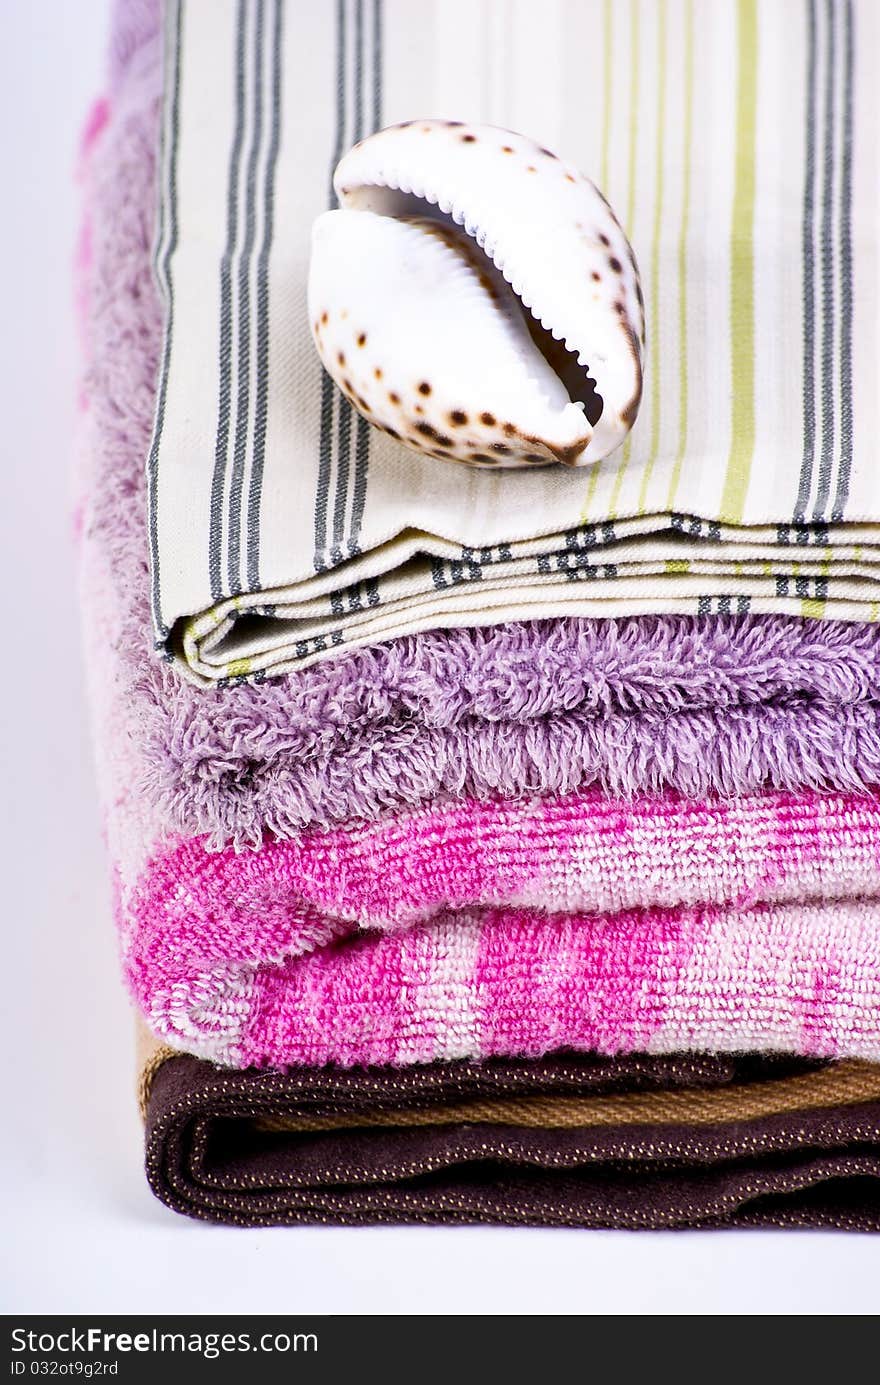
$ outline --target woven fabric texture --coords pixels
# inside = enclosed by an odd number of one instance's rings
[[[872,0],[826,5],[670,0],[658,7],[571,0],[515,8],[501,26],[491,0],[474,0],[464,42],[453,17],[427,22],[417,7],[369,0],[334,5],[258,4],[253,13],[229,0],[168,0],[157,272],[167,310],[158,417],[149,463],[154,615],[158,639],[202,683],[281,672],[412,631],[572,613],[789,611],[814,617],[877,618],[880,491],[872,450],[878,430],[877,182],[871,134],[877,126],[879,18]],[[540,467],[516,474],[471,470],[409,451],[369,425],[325,379],[311,344],[305,290],[312,220],[327,207],[330,176],[339,154],[379,125],[410,121],[406,140],[431,140],[431,127],[411,128],[424,115],[511,128],[533,138],[502,162],[533,182],[535,200],[572,165],[600,182],[623,221],[641,262],[649,330],[643,407],[627,445],[586,472]],[[504,135],[475,135],[465,157],[488,164]],[[479,217],[459,186],[456,212],[465,225]],[[613,294],[614,256],[596,294]],[[388,381],[408,398],[420,376]],[[583,82],[582,53],[592,52],[591,81]],[[402,169],[407,187],[420,187],[417,170]],[[462,398],[460,409],[473,418],[479,403]]]
[[[779,1067],[779,1060],[725,1060],[689,1055],[660,1059],[634,1054],[617,1060],[563,1055],[540,1063],[439,1064],[398,1073],[376,1068],[342,1074],[330,1068],[290,1073],[224,1072],[193,1057],[174,1057],[160,1064],[150,1084],[146,1110],[146,1169],[153,1191],[168,1206],[193,1217],[236,1225],[430,1223],[653,1228],[744,1226],[823,1226],[857,1230],[880,1229],[880,1101],[860,1098],[837,1065]],[[564,1129],[501,1123],[404,1123],[439,1094],[448,1106],[463,1092],[499,1100],[575,1100],[609,1119]],[[317,1109],[339,1122],[320,1133],[266,1128]],[[360,1115],[379,1099],[385,1124],[364,1128]],[[864,1095],[877,1085],[877,1069],[861,1071]],[[740,1118],[728,1116],[739,1103]]]

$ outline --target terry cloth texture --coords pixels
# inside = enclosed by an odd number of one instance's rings
[[[727,802],[647,798],[620,804],[590,793],[565,799],[449,804],[334,830],[312,830],[291,841],[267,840],[258,852],[208,851],[203,841],[190,838],[151,858],[135,880],[118,879],[124,962],[131,992],[154,1032],[176,1047],[231,1065],[413,1064],[442,1059],[544,1054],[561,1046],[584,1051],[669,1053],[688,1048],[880,1059],[880,798],[769,794]]]
[[[838,825],[846,819],[845,795],[812,804],[797,783],[858,787],[878,781],[880,656],[875,628],[774,618],[666,618],[595,624],[584,620],[415,637],[269,684],[199,692],[150,654],[147,543],[141,474],[153,406],[159,320],[148,267],[160,57],[155,34],[129,53],[89,162],[93,213],[88,325],[90,370],[82,534],[89,671],[126,969],[150,1019],[177,1042],[234,1061],[413,1061],[443,1054],[549,1050],[564,1040],[554,1029],[553,1004],[579,1046],[677,1048],[702,1042],[872,1056],[877,1035],[872,999],[876,889],[869,842],[873,798],[853,803],[864,859],[848,858],[851,884],[824,891],[839,831],[815,817],[826,808]],[[378,818],[384,810],[469,794],[461,812],[476,856],[484,829],[479,798],[537,790],[548,796],[547,843],[571,809],[551,802],[592,779],[634,792],[671,784],[703,797],[707,790],[790,785],[824,866],[804,871],[794,899],[752,873],[706,869],[695,831],[698,866],[675,854],[672,895],[650,871],[654,896],[629,896],[560,894],[549,848],[539,858],[562,913],[551,917],[503,890],[518,871],[515,845],[496,849],[497,889],[436,899],[418,879],[413,909],[396,930],[368,896],[323,900],[290,880],[289,864],[315,847],[295,839],[302,824]],[[358,853],[386,852],[384,817],[376,835],[359,838],[352,823],[337,838],[354,869]],[[769,826],[751,823],[760,851],[785,836],[786,800],[769,796]],[[586,794],[581,821],[568,819],[570,862],[601,829]],[[425,808],[399,823],[427,851],[427,833],[451,821]],[[580,1009],[563,979],[606,977],[598,1000]],[[637,799],[623,813],[633,826],[666,808]],[[207,846],[235,842],[263,847],[257,855],[208,854]],[[545,985],[544,945],[559,962],[558,997]],[[721,810],[711,794],[705,800],[707,852]],[[250,901],[243,931],[233,937],[237,890]],[[294,955],[306,939],[305,907],[316,927],[312,955]],[[705,894],[685,889],[688,870],[706,880]],[[746,989],[731,996],[731,957]],[[706,980],[720,997],[714,1009],[700,994]],[[297,1012],[297,990],[311,980],[306,1006]],[[376,908],[371,932],[352,932]],[[180,929],[174,921],[174,887],[179,889]],[[329,947],[328,927],[348,934]],[[377,989],[375,1016],[363,1003]],[[287,859],[276,837],[292,839]],[[164,958],[154,940],[172,940]]]
[[[873,621],[880,610],[878,416],[878,185],[872,132],[880,125],[880,11],[874,0],[761,4],[756,0],[672,0],[658,5],[556,0],[500,17],[490,0],[473,0],[463,35],[459,8],[374,0],[308,6],[275,0],[167,0],[165,96],[156,261],[166,327],[155,433],[149,455],[149,509],[156,639],[201,683],[293,670],[342,649],[416,631],[551,615],[776,611]],[[310,340],[305,294],[311,221],[334,200],[329,178],[340,154],[373,128],[422,116],[486,122],[525,132],[595,178],[620,214],[641,264],[649,325],[645,398],[630,443],[591,471],[478,472],[413,454],[367,425],[323,374]],[[560,165],[543,159],[538,177],[561,177]],[[593,54],[592,80],[584,82],[583,53]]]
[[[145,1086],[146,1171],[155,1194],[173,1209],[204,1220],[237,1224],[493,1223],[628,1228],[751,1226],[826,1226],[858,1230],[880,1229],[880,1069],[864,1064],[822,1064],[684,1054],[661,1059],[635,1053],[616,1059],[560,1054],[539,1062],[442,1063],[410,1069],[302,1069],[287,1074],[224,1071],[188,1055],[155,1063]]]
[[[109,119],[90,153],[91,263],[88,287],[88,407],[80,496],[86,634],[104,802],[115,805],[108,824],[111,853],[128,859],[172,832],[257,845],[266,829],[287,837],[311,822],[330,823],[444,796],[567,793],[594,782],[616,795],[675,788],[692,796],[808,786],[849,790],[880,783],[880,627],[775,616],[648,617],[603,621],[576,618],[413,636],[374,649],[354,650],[291,677],[221,689],[193,689],[151,651],[144,465],[155,404],[161,327],[149,256],[155,209],[157,109],[161,80],[156,8],[149,31],[141,6],[118,10],[114,51],[117,55]]]

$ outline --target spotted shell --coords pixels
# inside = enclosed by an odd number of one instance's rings
[[[503,129],[424,119],[390,127],[357,144],[340,162],[333,177],[340,207],[319,217],[314,225],[309,280],[309,311],[315,344],[325,367],[356,408],[371,422],[412,449],[478,466],[589,465],[617,449],[634,423],[641,399],[644,316],[638,269],[631,247],[605,198],[588,179],[533,141]]]

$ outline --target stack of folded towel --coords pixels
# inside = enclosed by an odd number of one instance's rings
[[[876,193],[852,130],[870,127],[878,89],[855,65],[855,25],[878,28],[871,6],[756,8],[756,3],[552,6],[519,34],[472,25],[462,70],[448,74],[445,19],[432,35],[377,0],[310,8],[276,0],[166,0],[119,0],[108,95],[88,127],[84,159],[87,211],[80,263],[86,363],[79,521],[88,664],[125,977],[142,1018],[140,1087],[150,1185],[176,1211],[231,1224],[483,1221],[615,1227],[798,1225],[880,1229],[880,650],[873,562],[880,484],[868,450],[876,433]],[[323,377],[303,324],[308,231],[337,155],[370,127],[434,109],[531,129],[615,189],[641,255],[651,331],[645,408],[629,446],[592,473],[469,473],[378,441]],[[589,27],[605,83],[514,83],[517,66],[565,54],[567,25]],[[737,54],[736,82],[712,79]],[[788,149],[782,186],[773,140]]]

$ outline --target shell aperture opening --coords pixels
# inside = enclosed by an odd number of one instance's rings
[[[309,312],[314,341],[325,366],[354,406],[373,423],[414,450],[479,466],[586,465],[615,450],[633,424],[641,394],[644,317],[635,258],[609,206],[591,183],[530,141],[500,129],[425,121],[390,128],[362,142],[341,160],[335,178],[341,207],[316,219],[309,280]]]

